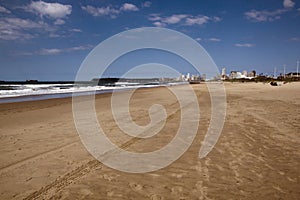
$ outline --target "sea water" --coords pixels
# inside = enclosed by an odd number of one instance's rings
[[[0,85],[0,103],[18,102],[27,101],[41,100],[57,98],[61,98],[70,97],[73,95],[87,95],[95,93],[96,94],[107,93],[115,91],[119,91],[131,89],[150,87],[166,86],[170,86],[174,85],[185,84],[181,82],[171,83],[164,83],[148,84],[144,85],[139,83],[134,84],[134,83],[119,82],[113,86],[97,86],[87,85],[75,86],[72,84],[12,84]]]

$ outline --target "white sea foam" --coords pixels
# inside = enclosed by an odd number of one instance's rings
[[[174,83],[150,85],[142,85],[138,83],[117,82],[114,86],[77,86],[73,87],[73,84],[31,84],[17,85],[13,84],[5,85],[1,85],[0,90],[0,98],[16,97],[29,96],[42,95],[72,93],[77,92],[75,93],[91,92],[95,91],[116,90],[145,87],[156,87],[160,85],[172,85],[181,84],[179,83]],[[1,89],[1,87],[6,87],[6,89]]]

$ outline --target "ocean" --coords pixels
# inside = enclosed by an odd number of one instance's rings
[[[182,84],[186,84],[186,82],[171,82],[167,83],[163,82],[163,83],[158,82],[149,84],[149,83],[145,84],[129,82],[118,82],[113,85],[104,86],[92,85],[83,85],[75,86],[72,84],[38,84],[40,83],[32,84],[0,84],[0,103],[7,103],[28,101],[43,100],[47,99],[71,97],[73,94],[80,95],[87,95],[92,93],[95,91],[96,94],[107,93],[115,91],[119,91],[131,89],[150,87],[167,86]]]

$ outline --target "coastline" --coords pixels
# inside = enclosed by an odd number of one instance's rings
[[[94,87],[96,88],[86,88],[82,88],[79,90],[70,91],[66,91],[39,93],[34,93],[20,94],[15,96],[11,96],[9,95],[6,97],[1,96],[0,99],[0,104],[3,103],[21,102],[26,101],[35,101],[40,100],[53,99],[66,98],[74,96],[81,96],[88,95],[92,92],[93,93],[95,93],[95,95],[100,94],[116,92],[124,91],[129,90],[133,90],[139,88],[148,88],[163,87],[167,86],[170,87],[176,85],[188,84],[189,83],[185,83],[181,82],[182,83],[169,83],[154,85],[147,85],[131,86],[123,87],[117,86],[109,87],[105,87],[100,89],[95,86]]]
[[[64,98],[0,104],[0,199],[16,199],[85,198],[130,199],[153,198],[181,198],[192,199],[201,197],[206,198],[244,199],[255,198],[262,199],[267,197],[272,198],[296,199],[300,196],[299,187],[299,152],[300,136],[296,133],[299,128],[300,82],[276,87],[259,83],[225,83],[228,104],[226,122],[221,136],[213,151],[204,159],[197,159],[198,152],[210,120],[210,99],[209,94],[204,84],[192,85],[198,97],[201,113],[201,118],[197,135],[191,147],[182,157],[168,167],[157,171],[144,174],[130,174],[110,169],[96,160],[86,151],[79,138],[74,125],[72,113],[72,98]],[[138,125],[145,125],[150,121],[146,113],[153,102],[163,104],[169,114],[179,108],[175,96],[162,87],[138,89],[134,95],[130,106],[132,117]],[[122,146],[123,142],[128,136],[124,136],[113,121],[110,109],[110,93],[96,95],[96,107],[97,115],[104,130],[108,130],[108,135],[113,142]],[[146,141],[140,140],[133,141],[127,148],[131,151],[145,152],[161,148],[174,136],[180,117],[178,113],[168,119],[167,126],[163,135],[159,135]],[[116,95],[122,95],[125,90]]]

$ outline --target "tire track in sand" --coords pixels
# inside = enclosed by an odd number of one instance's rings
[[[71,184],[94,169],[99,168],[101,164],[98,160],[92,160],[78,167],[70,172],[66,174],[62,177],[57,178],[55,181],[50,184],[46,186],[41,188],[41,189],[34,192],[25,198],[23,199],[25,200],[38,199],[48,199],[65,187]]]
[[[68,173],[58,178],[53,182],[49,184],[34,192],[28,196],[24,198],[24,200],[37,199],[48,199],[55,195],[56,194],[64,188],[73,183],[77,180],[96,169],[102,168],[103,164],[97,160],[92,160],[80,166]],[[125,149],[138,142],[142,140],[143,139],[135,137],[125,142],[121,145],[120,144],[120,148]],[[177,109],[168,116],[166,120],[170,119],[180,112],[181,109],[190,105],[191,104],[187,104],[180,109]],[[117,152],[116,149],[112,149],[104,154],[104,158],[112,155]],[[143,134],[145,133],[141,133],[141,135]]]

